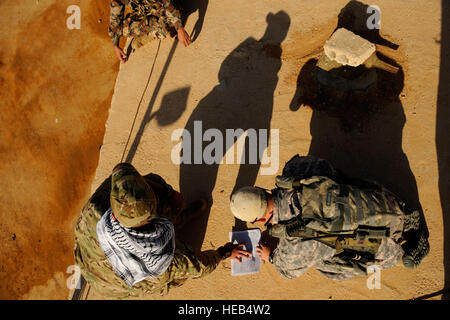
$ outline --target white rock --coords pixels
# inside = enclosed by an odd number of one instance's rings
[[[363,63],[377,50],[374,44],[363,38],[344,28],[340,28],[327,40],[324,46],[324,51],[328,58],[341,64],[356,67]]]

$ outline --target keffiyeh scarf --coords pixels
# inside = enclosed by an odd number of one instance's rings
[[[98,222],[96,228],[98,240],[101,247],[116,274],[130,287],[146,278],[154,278],[162,274],[168,267],[172,261],[174,256],[175,244],[174,227],[170,221],[164,218],[159,217],[152,219],[143,231],[137,231],[123,226],[113,217],[111,207],[101,218]]]

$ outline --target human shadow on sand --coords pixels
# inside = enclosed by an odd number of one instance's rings
[[[407,214],[416,209],[420,212],[422,225],[427,237],[428,231],[419,198],[415,176],[411,170],[408,159],[402,148],[402,133],[406,118],[401,100],[401,94],[404,84],[404,74],[402,68],[394,61],[378,53],[378,58],[394,66],[399,67],[399,71],[395,74],[379,69],[368,70],[364,65],[357,68],[341,67],[332,71],[343,76],[353,73],[353,77],[375,72],[375,81],[370,86],[360,90],[338,90],[324,84],[317,79],[321,69],[316,66],[317,59],[311,59],[302,67],[297,82],[297,90],[289,108],[294,112],[302,106],[309,106],[313,111],[310,125],[311,141],[309,154],[328,160],[332,165],[351,177],[377,181],[393,192],[406,203]],[[374,31],[375,35],[371,36],[367,28],[363,33],[353,27],[363,25],[357,21],[367,21],[368,15],[366,10],[361,10],[361,3],[352,1],[339,14],[339,26],[344,26],[355,33],[364,35],[376,44],[392,43],[386,40],[380,40],[379,31]],[[361,15],[346,11],[356,8]],[[416,241],[411,241],[409,245],[414,246]],[[340,20],[345,17],[345,23]]]
[[[185,129],[193,139],[183,138],[181,155],[185,158],[180,165],[180,191],[188,203],[199,198],[207,199],[212,206],[212,193],[215,186],[221,158],[230,148],[234,148],[234,143],[240,135],[236,136],[231,143],[226,143],[226,129],[232,129],[253,130],[270,132],[270,125],[272,116],[274,91],[278,82],[278,72],[281,67],[281,43],[285,38],[290,25],[290,18],[285,12],[281,11],[275,14],[269,13],[266,19],[267,25],[265,33],[261,39],[257,40],[251,36],[240,44],[226,57],[221,66],[218,76],[219,83],[200,101],[187,122]],[[216,155],[218,160],[211,164],[207,164],[201,159],[197,162],[195,158],[202,158],[202,152],[210,142],[201,141],[195,146],[194,141],[200,137],[195,136],[194,127],[201,123],[201,134],[212,128],[224,138],[220,143],[223,148],[223,155]],[[251,155],[247,140],[244,150],[246,161],[240,165],[238,174],[233,190],[255,183],[261,163],[259,156],[255,164],[250,164],[248,160]],[[191,222],[190,230],[186,237],[193,246],[199,248],[203,242],[206,227],[209,215],[209,209],[203,216]],[[235,230],[241,230],[247,228],[243,222],[236,220]],[[187,150],[191,150],[189,160],[185,162]],[[268,133],[264,139],[267,147]],[[259,148],[258,153],[264,152]]]

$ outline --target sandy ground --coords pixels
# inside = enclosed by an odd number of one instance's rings
[[[236,164],[223,164],[212,170],[201,167],[179,166],[170,160],[177,142],[170,139],[175,129],[191,128],[193,120],[200,120],[211,128],[253,127],[279,129],[279,175],[285,162],[297,153],[322,156],[350,174],[379,180],[424,211],[430,235],[431,252],[417,271],[398,266],[382,272],[381,290],[369,290],[363,277],[341,282],[329,281],[313,268],[296,280],[284,280],[271,265],[265,264],[259,274],[232,278],[229,262],[224,262],[209,277],[191,281],[163,297],[150,295],[147,299],[408,299],[441,290],[444,284],[443,243],[443,221],[438,185],[437,153],[435,145],[436,105],[438,90],[441,42],[441,1],[373,1],[382,11],[381,36],[399,46],[397,50],[380,46],[380,51],[401,66],[404,77],[396,98],[383,103],[376,113],[368,115],[359,129],[343,130],[341,122],[305,105],[292,112],[289,107],[298,95],[297,82],[300,71],[317,53],[338,24],[338,13],[349,1],[231,0],[209,1],[203,25],[195,42],[185,49],[169,38],[161,42],[155,65],[131,134],[133,120],[151,70],[159,41],[154,41],[132,53],[128,62],[121,66],[111,100],[117,65],[104,32],[107,8],[101,1],[79,1],[87,25],[78,31],[64,30],[68,1],[39,1],[39,5],[20,0],[13,6],[0,1],[0,12],[9,12],[10,28],[0,28],[2,40],[8,43],[1,52],[2,99],[4,106],[1,151],[2,195],[0,265],[0,298],[67,298],[66,268],[72,264],[73,226],[80,209],[89,195],[109,174],[122,155],[143,173],[156,172],[189,200],[212,193],[213,204],[208,216],[193,223],[182,237],[204,249],[215,248],[228,241],[228,234],[236,224],[228,208],[229,195],[235,187],[253,182],[265,188],[272,188],[275,175],[257,175],[258,166]],[[198,10],[188,18],[186,29],[191,32],[198,18]],[[265,37],[280,45],[260,46],[255,41]],[[268,14],[280,13],[281,18],[276,24]],[[91,290],[89,299],[103,299]]]
[[[67,298],[66,268],[73,263],[73,226],[83,203],[89,195],[89,188],[98,162],[99,150],[103,138],[108,111],[118,68],[108,38],[104,33],[109,15],[109,8],[99,1],[76,1],[82,12],[81,30],[69,30],[66,26],[66,9],[74,1],[39,1],[26,0],[14,2],[0,1],[1,20],[0,35],[2,43],[0,54],[1,139],[0,146],[1,163],[0,170],[2,177],[0,184],[2,209],[0,213],[0,297],[12,299],[23,298]]]

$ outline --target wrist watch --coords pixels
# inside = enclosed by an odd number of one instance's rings
[[[273,264],[273,257],[274,251],[272,251],[269,256],[268,258],[268,262],[272,264]]]

